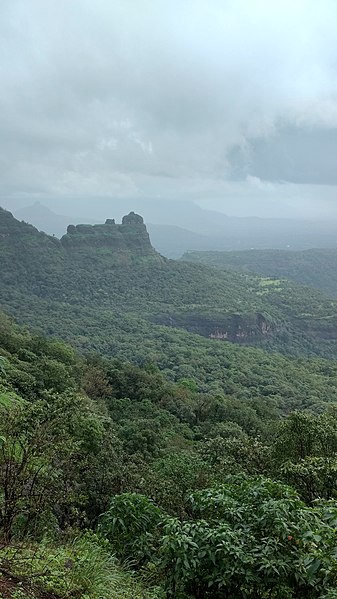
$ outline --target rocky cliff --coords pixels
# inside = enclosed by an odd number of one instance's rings
[[[112,265],[117,262],[137,261],[137,259],[151,258],[154,262],[160,262],[164,260],[152,247],[148,233],[142,217],[133,212],[123,217],[122,224],[116,224],[114,219],[107,219],[105,224],[92,225],[88,224],[69,225],[66,233],[61,240],[39,231],[33,225],[18,220],[8,211],[0,207],[0,253],[3,261],[6,257],[31,266],[35,261],[44,262],[47,256],[65,260],[72,256],[74,257],[87,255],[96,260],[110,261]]]
[[[156,262],[160,262],[164,260],[155,250],[151,244],[148,232],[141,216],[132,212],[123,218],[121,224],[116,224],[115,219],[107,219],[105,224],[89,225],[84,224],[74,225],[69,225],[67,229],[67,234],[61,238],[61,244],[72,256],[76,257],[77,255],[82,258],[85,255],[92,258],[107,260],[112,260],[118,263],[126,262],[131,260],[148,258]]]

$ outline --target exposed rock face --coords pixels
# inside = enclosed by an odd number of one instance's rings
[[[134,212],[130,212],[129,214],[123,217],[122,222],[123,225],[140,225],[144,224],[143,218],[139,215]]]
[[[61,242],[63,247],[75,257],[78,253],[82,256],[86,254],[102,258],[106,261],[110,261],[118,263],[126,263],[131,260],[139,258],[151,258],[156,261],[163,261],[162,257],[152,247],[146,227],[141,216],[132,212],[128,215],[123,217],[122,224],[116,224],[115,219],[106,219],[105,224],[95,225],[80,224],[75,226],[70,224],[67,229],[67,234],[62,237]],[[92,253],[94,248],[95,254]]]
[[[191,332],[213,339],[227,340],[236,343],[242,343],[261,340],[262,338],[273,337],[278,331],[277,326],[269,321],[265,316],[259,313],[245,314],[238,314],[224,313],[216,317],[203,314],[193,313],[187,314],[159,315],[152,320],[157,323],[186,329]]]

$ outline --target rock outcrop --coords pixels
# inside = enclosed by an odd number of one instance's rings
[[[105,260],[111,260],[124,263],[129,260],[135,261],[138,258],[150,258],[155,261],[160,261],[164,260],[155,250],[151,244],[148,232],[141,216],[133,212],[123,217],[122,224],[116,224],[115,219],[107,218],[104,224],[89,225],[85,224],[69,225],[67,229],[67,234],[61,238],[61,243],[64,248],[74,256],[78,253],[82,256],[87,253],[92,256],[94,251],[97,259],[98,255]]]

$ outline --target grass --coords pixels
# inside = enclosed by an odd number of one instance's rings
[[[87,533],[66,544],[58,545],[45,541],[36,546],[8,547],[0,549],[0,599],[68,599],[72,598],[85,599],[161,599],[160,589],[146,589],[139,578],[125,567],[120,565],[110,551],[107,542],[101,540],[92,533]]]

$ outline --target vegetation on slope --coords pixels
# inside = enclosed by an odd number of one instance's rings
[[[162,259],[152,248],[144,224],[126,221],[123,225],[81,225],[71,228],[69,233],[60,241],[40,233],[29,225],[16,221],[7,211],[0,211],[0,248],[2,285],[0,289],[0,301],[3,308],[18,318],[49,334],[58,334],[82,348],[90,347],[105,352],[113,338],[115,355],[122,356],[129,342],[125,336],[125,330],[152,340],[153,350],[157,351],[156,344],[162,333],[161,325],[174,329],[182,328],[202,336],[269,348],[291,354],[306,355],[337,356],[337,304],[317,291],[297,286],[291,283],[231,272],[223,272],[199,265]]]
[[[183,598],[218,597],[334,597],[331,590],[335,584],[335,504],[331,502],[337,495],[337,423],[334,398],[337,388],[336,367],[326,360],[295,361],[253,349],[227,345],[234,352],[225,365],[228,381],[227,392],[204,393],[193,379],[185,378],[174,384],[150,363],[143,368],[94,355],[80,356],[62,342],[33,335],[0,316],[0,529],[2,544],[0,551],[0,590],[4,597],[79,597],[89,599],[174,596]],[[133,565],[137,577],[119,566],[115,556]],[[307,412],[290,412],[299,405],[307,407]],[[328,502],[316,507],[317,498]],[[269,479],[282,479],[282,485]]]
[[[102,240],[113,223],[67,233],[78,240],[65,245],[6,215],[2,231],[2,305],[49,335],[49,339],[13,324],[8,317],[0,313],[0,591],[4,598],[97,599],[115,598],[254,599],[332,599],[336,597],[337,549],[335,540],[337,483],[337,362],[320,358],[306,359],[303,354],[334,353],[333,324],[317,325],[334,319],[335,303],[321,295],[288,283],[165,260],[153,253],[141,222],[142,238],[131,229],[132,246],[109,249]],[[246,335],[249,327],[260,326],[268,334],[244,341],[302,356],[296,359],[276,353],[195,334],[211,320],[223,334],[226,317],[232,318],[237,331]],[[80,354],[56,337],[68,338],[82,350]]]
[[[297,251],[267,249],[265,250],[221,251],[189,251],[183,255],[182,260],[194,262],[227,270],[233,270],[237,272],[254,273],[278,279],[286,278],[300,284],[316,288],[333,297],[337,296],[337,280],[336,276],[337,262],[337,249],[312,249]]]

